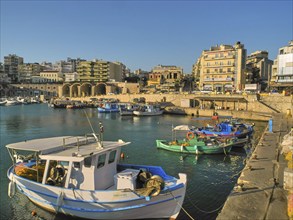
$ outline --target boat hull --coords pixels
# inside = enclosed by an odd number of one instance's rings
[[[29,198],[35,204],[49,211],[57,213],[62,213],[67,215],[90,219],[136,219],[159,218],[176,218],[178,215],[181,209],[186,189],[186,174],[179,174],[180,178],[177,183],[169,188],[165,187],[163,191],[157,196],[149,198],[142,196],[140,196],[132,190],[128,189],[118,190],[104,190],[93,191],[73,189],[67,189],[43,184],[32,181],[16,175],[12,173],[13,166],[8,173],[9,178],[15,183],[20,192]]]
[[[153,116],[162,115],[163,114],[163,110],[159,110],[161,111],[151,112],[137,111],[133,111],[133,114],[137,116]]]
[[[227,145],[223,146],[199,146],[195,145],[185,146],[173,144],[169,144],[166,140],[156,140],[157,148],[158,148],[174,152],[192,154],[226,154],[230,152],[232,148],[232,144]]]
[[[118,107],[117,109],[112,109],[102,108],[98,107],[98,112],[103,113],[120,112],[119,111]]]
[[[133,116],[133,114],[134,116],[133,111],[121,111],[119,112],[121,116]]]
[[[246,138],[246,137],[251,135],[252,132],[249,131],[238,134],[236,134],[233,132],[218,132],[206,130],[198,130],[194,132],[198,134],[198,135],[209,136],[214,136],[229,137]]]

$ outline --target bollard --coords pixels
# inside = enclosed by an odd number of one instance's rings
[[[287,109],[286,114],[289,118],[290,117],[292,116],[291,111],[291,109]]]
[[[290,220],[292,220],[293,218],[293,191],[290,191],[287,198],[288,208],[288,216]]]
[[[273,132],[273,120],[271,119],[269,119],[269,132]]]

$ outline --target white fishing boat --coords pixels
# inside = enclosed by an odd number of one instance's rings
[[[15,194],[16,188],[38,206],[53,212],[90,219],[123,219],[176,218],[180,212],[185,195],[187,178],[185,174],[179,172],[179,179],[172,176],[167,175],[161,167],[129,164],[119,164],[121,147],[130,143],[121,140],[115,141],[102,141],[103,134],[101,129],[101,133],[82,136],[65,136],[31,140],[6,145],[14,164],[9,168],[7,175],[10,180],[7,194],[11,197]]]
[[[139,110],[140,106],[141,105],[131,103],[127,103],[124,105],[120,105],[119,108],[119,114],[122,116],[133,116],[133,111],[138,110]]]
[[[21,97],[17,97],[16,100],[21,104],[28,104],[28,100],[25,98]]]
[[[7,99],[5,98],[0,98],[0,106],[3,105],[5,105],[7,103]]]
[[[6,105],[10,106],[11,105],[15,105],[20,104],[16,99],[12,98],[8,98],[6,102]]]
[[[133,114],[137,116],[151,116],[162,115],[164,110],[160,109],[160,107],[155,105],[147,104],[143,106],[138,110],[134,111],[133,110]]]

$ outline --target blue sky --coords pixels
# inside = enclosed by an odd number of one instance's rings
[[[289,40],[293,39],[293,8],[292,1],[195,1],[169,1],[165,0],[153,1],[123,1],[88,1],[84,0],[74,1],[43,1],[39,0],[29,1],[1,1],[1,62],[7,54],[16,54],[23,57],[25,62],[35,62],[64,60],[68,57],[74,58],[78,57],[91,60],[95,58],[112,61],[121,61],[133,71],[137,69],[150,70],[158,64],[167,65],[174,65],[183,67],[185,73],[191,72],[192,66],[203,51],[217,44],[233,44],[240,41],[244,44],[248,54],[257,50],[268,50],[270,59],[275,59],[279,48],[288,44]]]

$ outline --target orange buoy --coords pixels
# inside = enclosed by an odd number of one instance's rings
[[[195,136],[193,132],[189,132],[186,134],[186,138],[189,140],[193,139]]]
[[[31,212],[32,216],[36,216],[37,214],[35,210],[34,210]]]
[[[120,156],[123,160],[124,158],[125,157],[123,151]]]

